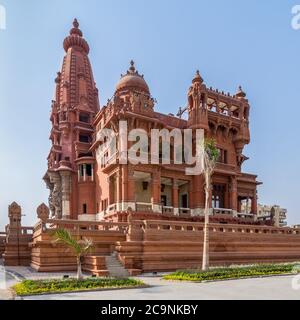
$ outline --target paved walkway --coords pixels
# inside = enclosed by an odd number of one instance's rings
[[[275,277],[237,280],[202,283],[180,282],[171,282],[162,280],[157,277],[137,277],[152,286],[148,288],[134,289],[113,290],[82,293],[54,294],[45,296],[26,297],[25,300],[41,300],[45,299],[50,300],[109,300],[113,299],[120,300],[158,300],[162,299],[179,300],[207,300],[214,299],[218,300],[222,299],[229,300],[245,299],[258,300],[287,300],[289,299],[296,300],[300,299],[300,290],[293,290],[291,285],[293,276],[279,276]]]
[[[135,277],[150,285],[150,288],[111,290],[81,293],[56,294],[25,297],[21,299],[28,300],[71,300],[75,299],[82,300],[105,300],[116,299],[123,300],[127,299],[132,300],[155,300],[166,299],[177,300],[181,299],[186,300],[198,300],[223,299],[227,300],[244,299],[264,300],[268,299],[277,300],[283,300],[287,299],[300,300],[300,285],[298,290],[292,289],[292,281],[295,276],[281,276],[262,278],[223,281],[202,283],[167,281],[163,280],[158,276],[144,276]],[[66,274],[73,277],[76,274],[72,272],[56,273],[39,273],[28,267],[9,267],[5,268],[5,274],[0,260],[0,277],[2,274],[2,281],[0,281],[0,299],[12,299],[13,297],[8,288],[24,278],[29,279],[61,278]],[[5,275],[5,281],[3,281],[3,275]]]
[[[33,280],[53,278],[54,279],[62,279],[64,275],[68,275],[71,277],[75,277],[77,273],[73,272],[69,272],[47,273],[40,273],[36,272],[33,268],[20,266],[16,267],[10,266],[4,268],[2,259],[0,259],[0,300],[7,300],[14,299],[12,292],[9,288],[20,281],[24,279],[29,279]]]

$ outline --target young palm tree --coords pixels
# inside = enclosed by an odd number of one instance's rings
[[[219,151],[217,147],[216,148],[216,143],[214,139],[206,139],[204,142],[204,151],[203,155],[204,157],[203,162],[204,166],[203,171],[204,177],[205,183],[204,181],[205,195],[205,209],[204,213],[205,217],[204,230],[203,253],[202,264],[202,271],[208,270],[209,266],[209,227],[208,229],[209,221],[209,213],[210,205],[209,201],[211,188],[212,188],[211,184],[211,180],[217,161],[219,157]]]
[[[91,249],[93,245],[93,243],[91,239],[84,238],[84,239],[78,241],[72,237],[71,233],[67,230],[62,228],[57,230],[54,233],[55,241],[58,242],[62,243],[71,248],[74,252],[76,256],[77,262],[77,279],[81,281],[83,277],[82,274],[81,262],[83,255]]]

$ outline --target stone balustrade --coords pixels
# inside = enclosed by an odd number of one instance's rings
[[[73,230],[100,231],[116,231],[120,232],[125,233],[128,227],[128,223],[124,222],[118,222],[90,221],[68,220],[51,219],[47,219],[46,222],[39,221],[34,227],[34,233],[39,232],[37,231],[45,232],[48,230],[53,230],[61,228],[65,228],[69,230]]]
[[[300,230],[285,227],[283,228],[271,227],[263,226],[243,225],[229,224],[225,224],[209,223],[209,230],[212,232],[244,233],[269,234],[274,234],[272,235],[281,234],[298,235],[300,234]],[[144,226],[145,230],[154,230],[169,231],[167,232],[174,231],[203,232],[204,223],[186,222],[175,222],[171,221],[151,220],[144,221]]]

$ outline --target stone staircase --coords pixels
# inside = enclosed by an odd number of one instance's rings
[[[124,278],[129,277],[129,273],[124,267],[118,259],[115,252],[113,252],[110,256],[106,256],[105,259],[106,263],[106,267],[108,271],[110,276],[113,277],[120,278]]]

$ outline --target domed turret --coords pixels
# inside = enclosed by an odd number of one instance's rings
[[[150,91],[148,86],[143,76],[139,74],[134,65],[134,61],[130,61],[130,67],[126,74],[125,75],[121,75],[121,78],[116,87],[116,92],[118,92],[128,90],[133,90],[140,91],[145,93],[150,94]]]
[[[69,36],[65,38],[63,45],[65,51],[67,52],[70,47],[76,47],[81,50],[83,50],[87,55],[89,52],[89,46],[85,39],[81,36],[83,36],[82,32],[79,28],[79,24],[76,18],[75,18],[73,22],[73,27],[70,31],[70,35]]]

